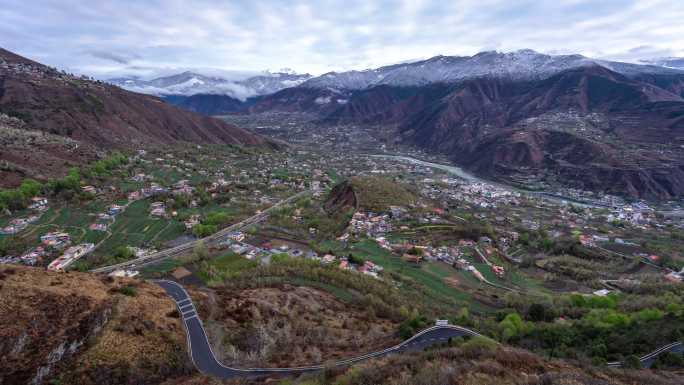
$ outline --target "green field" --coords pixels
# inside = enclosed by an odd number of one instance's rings
[[[411,279],[425,288],[427,293],[435,300],[442,302],[456,302],[464,304],[471,300],[469,295],[450,286],[444,282],[444,278],[455,275],[455,270],[451,269],[445,269],[444,265],[431,262],[419,265],[415,265],[405,261],[398,257],[394,256],[388,251],[379,247],[376,243],[370,240],[366,240],[355,244],[350,247],[350,251],[354,254],[371,261],[383,267],[386,272],[392,272]],[[473,303],[475,307],[478,304]]]
[[[258,265],[256,261],[249,260],[237,254],[231,252],[199,263],[199,268],[196,275],[209,286],[216,284],[220,284],[227,278],[242,271],[256,267]]]
[[[185,263],[179,260],[173,259],[167,259],[160,262],[150,265],[144,267],[139,271],[143,277],[152,277],[156,278],[158,275],[167,273],[176,268],[183,265]]]
[[[108,239],[95,251],[95,255],[107,255],[112,252],[118,247],[123,245],[137,247],[151,247],[158,243],[162,243],[174,239],[183,234],[185,230],[183,223],[174,220],[170,220],[154,218],[148,215],[149,204],[149,200],[140,200],[133,203],[123,212],[118,215],[115,222],[110,228],[112,236]]]

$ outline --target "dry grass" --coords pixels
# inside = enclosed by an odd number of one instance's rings
[[[241,366],[287,366],[316,363],[352,356],[386,347],[398,342],[396,335],[397,324],[389,320],[376,318],[365,311],[342,302],[329,293],[314,288],[301,286],[283,285],[276,287],[235,291],[219,290],[209,297],[201,294],[192,294],[202,304],[199,309],[208,331],[217,353],[224,362]]]
[[[152,383],[188,372],[188,362],[183,331],[173,302],[155,285],[131,279],[117,279],[101,278],[91,274],[74,272],[58,273],[36,268],[0,266],[0,352],[3,356],[0,372],[24,383],[32,377],[39,367],[47,364],[50,355],[61,345],[76,348],[72,353],[67,353],[55,364],[48,378],[62,378],[62,383],[95,384],[119,384],[143,378]],[[126,296],[119,293],[121,286],[135,286],[137,295]]]

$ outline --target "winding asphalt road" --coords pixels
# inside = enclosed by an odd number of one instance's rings
[[[642,367],[650,367],[658,356],[663,353],[668,352],[679,353],[684,355],[684,344],[681,342],[675,342],[663,346],[640,358],[639,360],[641,363]],[[619,361],[607,363],[607,365],[611,367],[620,367],[624,364]]]
[[[345,366],[371,358],[396,353],[414,350],[420,350],[433,345],[446,342],[451,338],[463,336],[481,336],[480,334],[471,330],[456,325],[436,326],[424,330],[399,344],[386,349],[351,358],[330,363],[326,365],[318,365],[284,368],[235,368],[227,367],[217,360],[212,350],[202,323],[189,295],[181,285],[175,282],[166,280],[155,281],[175,302],[179,312],[186,332],[187,342],[190,357],[194,365],[201,373],[225,379],[239,377],[252,377],[277,374],[295,374],[319,371],[328,367]],[[684,344],[680,342],[669,343],[640,358],[643,367],[650,367],[658,355],[668,351],[684,354]],[[606,364],[611,367],[622,367],[622,362],[617,361]]]
[[[345,366],[371,358],[383,356],[392,353],[414,350],[421,350],[429,346],[440,343],[447,342],[450,338],[462,336],[479,336],[480,334],[468,329],[453,325],[431,327],[422,331],[401,343],[386,349],[347,359],[334,362],[327,365],[319,365],[285,368],[232,368],[224,365],[218,361],[212,350],[201,321],[189,295],[181,285],[173,281],[159,280],[154,282],[164,289],[177,305],[186,332],[189,354],[195,366],[201,373],[225,379],[239,377],[251,377],[278,374],[295,374],[319,371],[328,367]]]

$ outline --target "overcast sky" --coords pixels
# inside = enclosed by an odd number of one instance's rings
[[[78,73],[102,77],[131,73],[148,75],[189,68],[214,68],[226,70],[275,70],[286,67],[315,74],[336,70],[360,69],[439,55],[470,55],[485,50],[510,51],[527,47],[545,53],[580,53],[591,57],[633,61],[645,58],[684,55],[684,0],[462,0],[416,1],[331,0],[304,2],[293,0],[273,1],[245,0],[119,0],[0,0],[0,46],[41,62]]]

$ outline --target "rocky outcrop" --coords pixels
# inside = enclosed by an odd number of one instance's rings
[[[324,203],[324,209],[330,214],[342,213],[350,209],[354,209],[358,207],[358,203],[356,194],[352,185],[349,181],[344,181],[333,187]]]
[[[85,273],[57,273],[35,268],[0,266],[0,380],[0,384],[14,385],[25,384],[40,385],[54,381],[64,384],[153,384],[190,372],[183,331],[173,304],[157,286],[128,279],[104,279]],[[119,289],[123,285],[134,287],[132,296],[123,295]]]
[[[0,292],[0,328],[0,355],[2,356],[0,384],[42,384],[54,374],[55,369],[67,362],[92,338],[96,337],[110,318],[112,310],[112,300],[107,298],[94,298],[84,293],[69,295],[59,290],[45,289],[25,286],[21,289],[15,283],[16,276],[25,277],[25,272],[16,268],[3,268],[0,272],[2,276]],[[59,285],[59,277],[51,277],[50,284]]]

